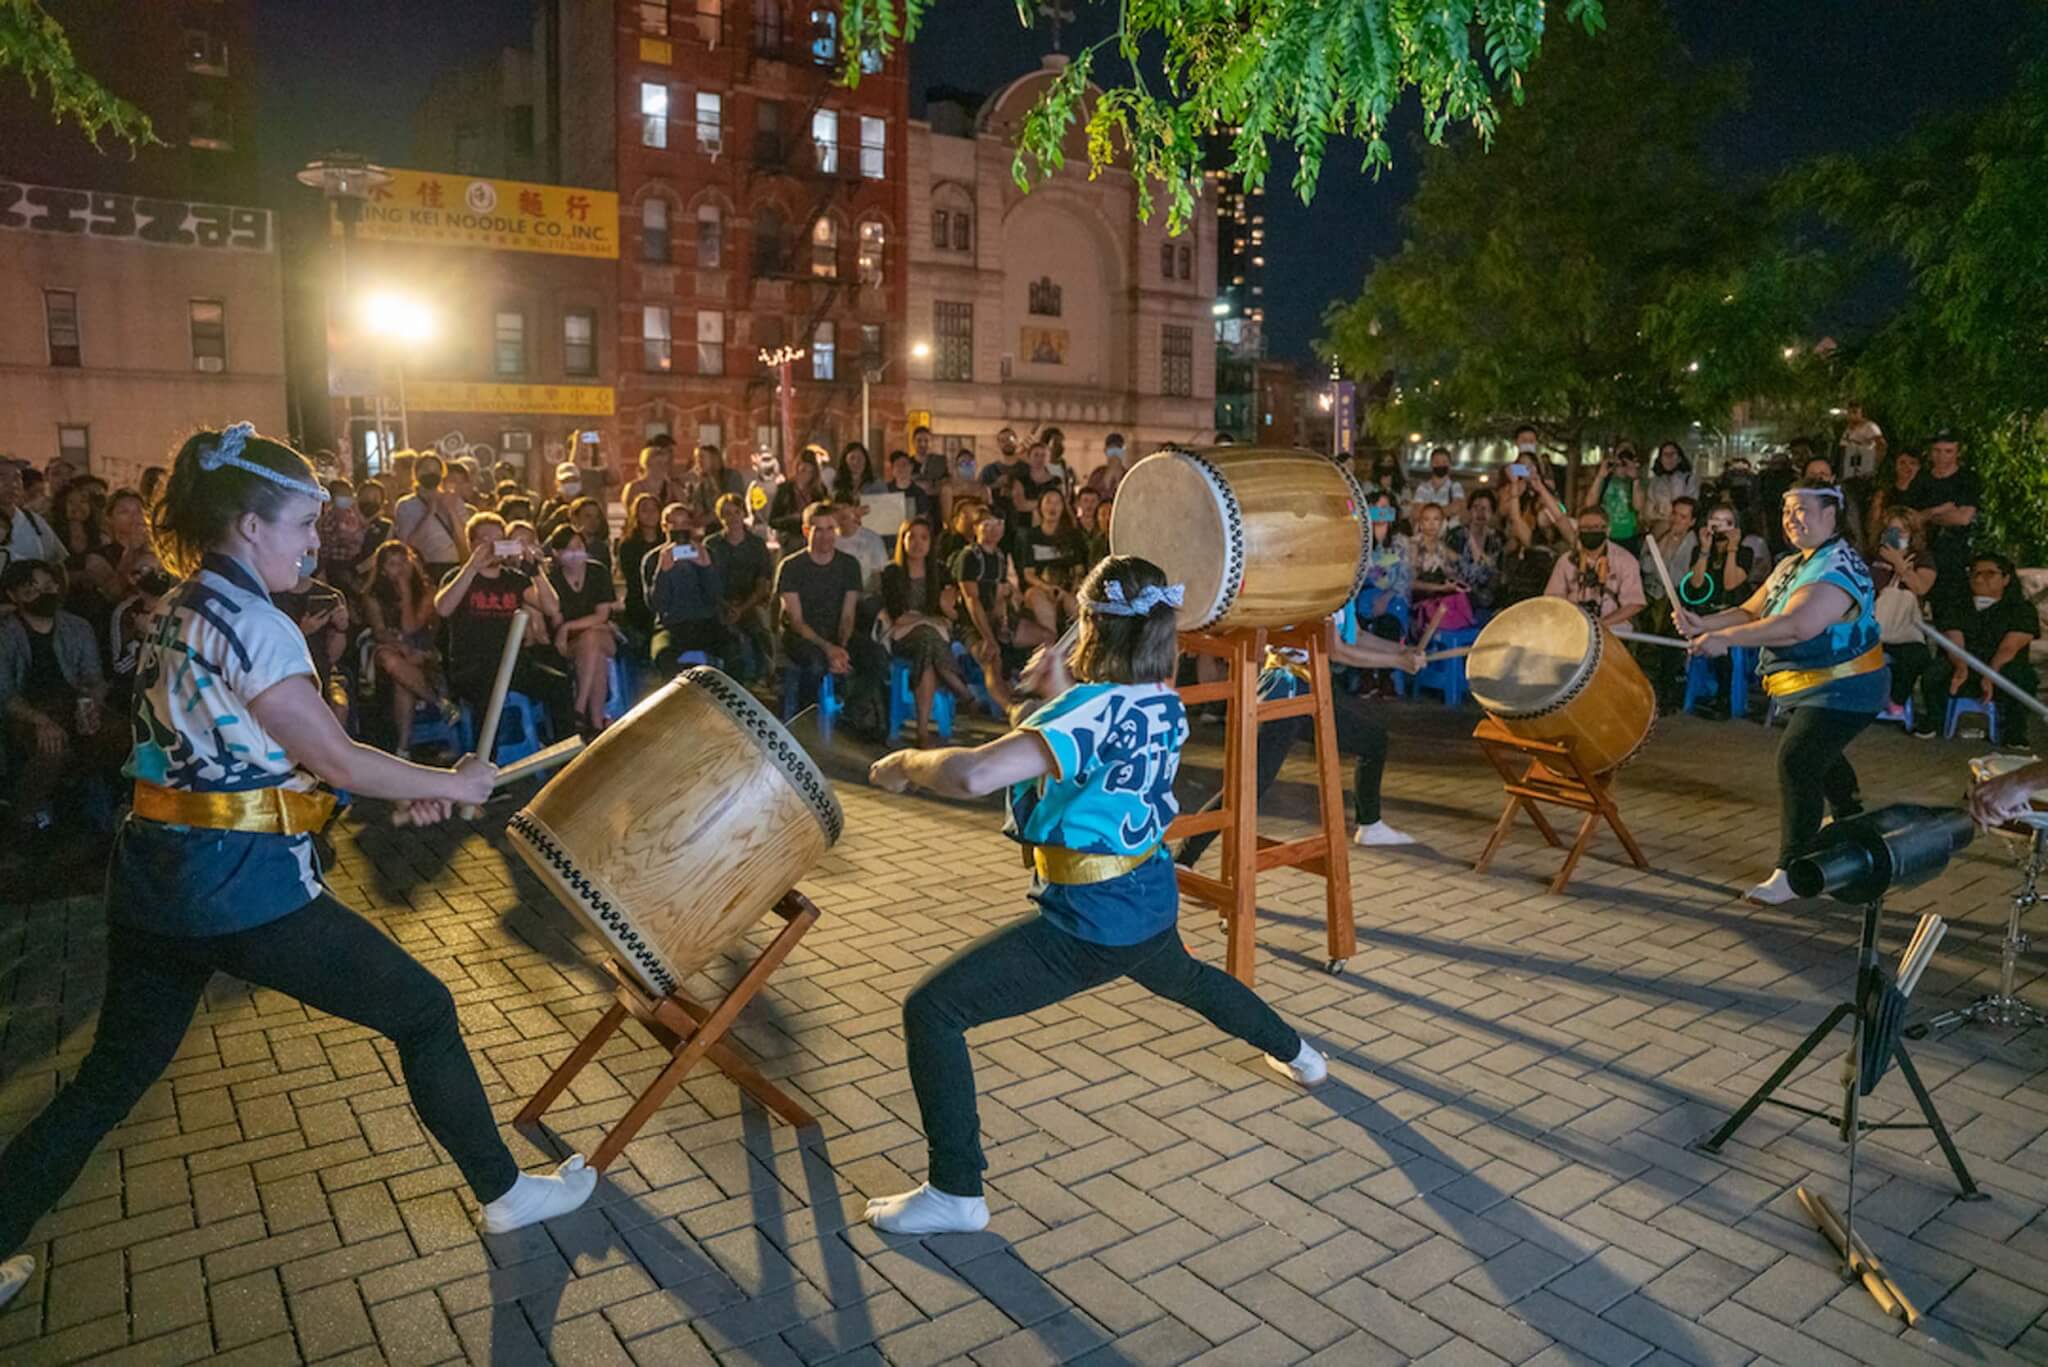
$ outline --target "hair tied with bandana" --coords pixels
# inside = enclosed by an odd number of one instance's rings
[[[1134,617],[1146,615],[1162,603],[1177,609],[1183,606],[1185,587],[1179,583],[1145,588],[1127,602],[1122,583],[1107,578],[1102,586],[1106,597],[1101,600],[1084,600],[1083,607],[1090,613],[1102,616]]]
[[[211,472],[227,467],[239,469],[324,503],[330,500],[330,493],[317,483],[296,478],[249,459],[242,454],[248,440],[256,431],[252,422],[242,421],[228,427],[197,457],[201,471]]]

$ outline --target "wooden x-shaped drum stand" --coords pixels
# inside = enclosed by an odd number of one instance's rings
[[[1595,774],[1585,769],[1568,740],[1546,741],[1515,736],[1489,716],[1476,727],[1473,736],[1502,779],[1508,801],[1473,869],[1483,874],[1512,827],[1518,812],[1525,811],[1550,848],[1563,848],[1563,841],[1537,804],[1547,802],[1585,813],[1578,831],[1549,889],[1554,895],[1563,893],[1601,820],[1611,828],[1636,868],[1648,868],[1646,859],[1621,817],[1611,794],[1613,772]],[[1527,761],[1517,773],[1517,759]]]
[[[662,997],[654,997],[610,959],[605,966],[619,985],[614,1002],[517,1116],[515,1123],[533,1125],[603,1047],[629,1014],[658,1042],[670,1050],[671,1059],[589,1157],[589,1166],[602,1173],[698,1062],[707,1059],[742,1089],[792,1125],[813,1126],[816,1119],[723,1041],[740,1013],[819,916],[816,906],[793,889],[773,909],[786,923],[740,979],[709,1011],[677,990]]]

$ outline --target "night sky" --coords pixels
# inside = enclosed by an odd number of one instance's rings
[[[2003,88],[2013,71],[2011,44],[2027,0],[1675,0],[1681,33],[1701,60],[1743,60],[1750,71],[1750,103],[1723,127],[1716,148],[1734,175],[1760,175],[1817,152],[1861,149],[1903,130],[1928,111],[1967,106]],[[275,183],[326,147],[353,146],[380,160],[403,164],[409,154],[411,113],[437,71],[506,45],[529,42],[529,0],[354,0],[344,5],[295,0],[256,0],[263,125],[258,147],[266,177]],[[1306,357],[1328,303],[1354,292],[1373,258],[1399,247],[1399,208],[1412,189],[1416,158],[1404,154],[1417,126],[1412,99],[1395,129],[1396,168],[1376,181],[1358,172],[1357,146],[1332,143],[1314,203],[1304,207],[1287,188],[1294,165],[1284,148],[1276,152],[1268,199],[1268,346],[1276,357]],[[912,113],[922,114],[924,89],[940,84],[990,92],[1035,65],[1051,45],[1046,34],[1019,29],[1012,0],[940,0],[912,56]],[[1108,31],[1113,9],[1077,3],[1069,50]],[[1545,95],[1539,58],[1531,98]]]

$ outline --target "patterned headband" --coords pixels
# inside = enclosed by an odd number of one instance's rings
[[[1107,580],[1102,587],[1106,596],[1104,600],[1083,600],[1082,605],[1085,611],[1100,616],[1134,617],[1146,615],[1162,603],[1178,609],[1184,604],[1184,584],[1146,587],[1127,603],[1122,584],[1115,580]]]
[[[1846,501],[1843,491],[1838,486],[1816,487],[1793,486],[1785,491],[1785,496],[1795,496],[1802,495],[1815,497],[1832,503],[1838,508],[1845,506]]]
[[[256,433],[252,423],[244,421],[228,427],[198,458],[201,470],[211,472],[226,466],[237,468],[324,503],[331,499],[328,491],[316,483],[292,477],[241,455],[249,437]]]

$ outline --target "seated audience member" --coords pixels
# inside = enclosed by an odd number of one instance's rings
[[[1545,595],[1570,600],[1598,622],[1611,627],[1627,627],[1646,604],[1638,560],[1625,549],[1608,538],[1608,516],[1602,507],[1590,506],[1579,513],[1577,546],[1555,564]]]
[[[1051,447],[1045,442],[1038,439],[1025,448],[1025,463],[1014,471],[1005,486],[1008,492],[1007,505],[1000,501],[996,505],[1004,510],[1013,542],[1017,541],[1039,516],[1041,499],[1046,492],[1064,492],[1064,481],[1051,467]],[[1021,566],[1026,562],[1020,549],[1016,552]]]
[[[372,573],[374,557],[385,542],[392,539],[392,522],[387,513],[388,501],[383,482],[377,479],[367,479],[358,483],[355,491],[356,509],[363,523],[362,540],[363,553],[353,567],[352,582],[366,583]]]
[[[881,572],[890,560],[890,543],[863,525],[867,507],[856,498],[853,502],[834,500],[834,509],[839,531],[836,549],[850,556],[860,565],[863,596],[871,597],[879,593]],[[872,612],[866,615],[871,622]]]
[[[829,674],[843,680],[841,696],[849,717],[861,701],[872,709],[882,673],[881,646],[855,631],[862,591],[861,569],[854,557],[837,549],[839,525],[833,505],[819,500],[804,510],[805,547],[785,557],[777,568],[775,588],[783,616],[783,648],[798,676],[799,706],[815,704],[823,677]]]
[[[1876,481],[1877,486],[1871,498],[1868,516],[1869,525],[1881,528],[1886,524],[1892,512],[1899,509],[1918,510],[1925,502],[1927,480],[1920,455],[1911,450],[1901,449],[1891,455],[1886,469]],[[1924,540],[1924,525],[1921,529]]]
[[[918,479],[935,497],[941,485],[950,477],[951,465],[942,449],[935,445],[930,427],[920,426],[913,431],[911,454],[916,465]]]
[[[1559,553],[1576,533],[1562,502],[1547,482],[1547,463],[1535,453],[1534,436],[1525,428],[1518,438],[1525,445],[1517,460],[1505,469],[1502,509],[1505,526],[1501,580],[1496,603],[1502,607],[1544,595]]]
[[[980,466],[977,479],[987,489],[991,505],[999,511],[1003,511],[1008,507],[1003,491],[1009,481],[1023,470],[1023,459],[1016,432],[1007,425],[996,433],[996,449],[990,460]]]
[[[1979,554],[1970,561],[1968,604],[1937,608],[1935,625],[1948,639],[1964,647],[2030,696],[2038,695],[2040,678],[2029,657],[2029,645],[2039,633],[2038,612],[2023,594],[2013,562],[2001,555]],[[1919,711],[1915,715],[1915,735],[1927,739],[1942,729],[1949,700],[1960,697],[1994,704],[1998,711],[2001,745],[2016,749],[2028,748],[2028,711],[1985,678],[1942,651],[1924,669]]]
[[[1701,494],[1699,477],[1682,447],[1675,442],[1666,441],[1659,446],[1647,484],[1648,524],[1653,532],[1662,533],[1667,528],[1675,500],[1682,497],[1693,500],[1696,515]]]
[[[963,497],[954,503],[947,515],[945,528],[938,536],[934,551],[950,568],[962,549],[975,544],[979,524],[987,510],[987,503],[976,494]]]
[[[1111,432],[1104,440],[1104,463],[1091,471],[1086,480],[1086,487],[1095,492],[1104,504],[1112,502],[1127,471],[1125,436],[1120,432]]]
[[[1410,492],[1408,506],[1411,518],[1415,518],[1423,506],[1435,506],[1442,510],[1446,522],[1458,520],[1463,516],[1466,499],[1462,484],[1452,476],[1452,455],[1448,448],[1439,445],[1430,452],[1429,475],[1416,483]]]
[[[723,597],[721,618],[731,637],[727,656],[729,671],[753,680],[765,679],[775,655],[768,611],[776,567],[764,541],[747,526],[743,500],[730,494],[721,496],[715,508],[720,530],[705,543],[720,574]],[[744,655],[743,661],[735,661],[734,654]]]
[[[271,594],[274,604],[299,626],[315,666],[318,687],[340,726],[348,730],[354,686],[353,669],[349,654],[356,637],[356,626],[347,596],[341,590],[317,578],[318,557],[310,553],[301,560],[299,577],[291,589]]]
[[[1471,627],[1474,616],[1466,584],[1458,577],[1459,557],[1445,538],[1445,504],[1417,501],[1414,518],[1415,533],[1409,542],[1409,564],[1411,623],[1416,631],[1425,630],[1433,622],[1441,629],[1459,630]]]
[[[393,512],[393,536],[412,547],[426,566],[430,580],[436,580],[457,569],[468,552],[462,539],[468,513],[452,487],[443,487],[448,470],[439,457],[421,453],[413,463],[414,492],[399,500]]]
[[[510,621],[523,605],[542,623],[560,612],[553,588],[539,571],[537,555],[493,512],[471,515],[464,529],[471,550],[467,561],[447,578],[435,595],[435,610],[447,623],[449,656],[446,667],[450,687],[479,723],[490,698]],[[510,688],[533,699],[546,711],[557,738],[573,734],[576,726],[575,684],[567,672],[530,649],[520,651]],[[479,737],[479,748],[490,745],[495,738]]]
[[[566,520],[568,507],[583,495],[583,470],[573,461],[562,461],[557,464],[554,471],[555,493],[541,502],[535,522],[536,527],[550,532]],[[640,496],[639,487],[643,482],[636,479],[625,487],[625,506],[630,507],[634,499]],[[665,471],[659,489],[652,492],[659,508],[662,498],[661,490],[666,488]]]
[[[1597,476],[1588,487],[1585,509],[1601,509],[1606,519],[1606,536],[1632,556],[1639,551],[1641,536],[1648,526],[1648,481],[1642,478],[1639,457],[1632,444],[1623,439],[1617,446],[1613,455],[1602,462]]]
[[[435,614],[433,592],[417,554],[402,542],[391,540],[374,551],[372,574],[361,601],[370,637],[372,662],[388,693],[396,754],[405,755],[410,749],[416,706],[425,701],[452,722],[459,713],[440,676],[440,662],[434,647]]]
[[[859,496],[881,490],[885,474],[877,472],[863,442],[853,441],[845,444],[835,465],[832,487],[835,498],[839,500],[851,499],[858,501]]]
[[[0,454],[0,571],[14,561],[35,560],[57,567],[63,563],[66,550],[54,527],[41,515],[26,506],[23,482],[24,466],[12,459]]]
[[[652,635],[653,621],[645,597],[645,582],[641,571],[650,550],[667,543],[667,532],[662,523],[662,508],[652,494],[641,494],[633,501],[625,532],[617,546],[619,578],[623,581],[623,607],[618,619],[632,640],[636,650],[643,654]]]
[[[658,507],[666,508],[669,504],[681,501],[673,474],[676,447],[673,438],[664,433],[651,438],[638,455],[638,475],[624,486],[622,501],[628,508],[642,494],[654,496]],[[565,462],[557,469],[558,505],[562,510],[585,492],[580,471],[571,462]]]
[[[1398,513],[1393,492],[1384,488],[1369,495],[1366,510],[1370,535],[1363,581],[1355,603],[1359,628],[1386,639],[1399,640],[1405,632],[1401,613],[1405,611],[1409,595],[1412,566],[1407,537],[1395,530]]]
[[[107,540],[106,513],[108,490],[105,482],[94,476],[84,475],[70,480],[52,502],[55,511],[52,519],[67,556],[80,556],[97,550]],[[24,473],[24,503],[36,502],[34,492],[26,481],[37,473],[30,469]]]
[[[1481,613],[1492,611],[1498,604],[1504,549],[1498,518],[1498,499],[1493,490],[1482,487],[1472,491],[1467,498],[1463,523],[1446,532],[1446,540],[1456,560],[1455,578],[1465,584],[1472,606]]]
[[[1073,591],[1087,571],[1085,543],[1067,513],[1064,495],[1055,486],[1047,486],[1038,495],[1036,517],[1013,536],[1013,553],[1024,588],[1024,608],[1049,635],[1056,638],[1078,608]],[[1034,445],[1033,452],[1043,452],[1045,447]]]
[[[593,559],[581,531],[566,525],[549,537],[546,575],[558,604],[550,636],[556,652],[571,664],[575,680],[575,709],[586,735],[604,729],[609,692],[610,662],[617,652],[617,640],[611,620],[617,602],[609,563]]]
[[[641,567],[647,601],[656,621],[649,657],[657,672],[665,675],[684,667],[680,657],[693,651],[723,662],[732,646],[723,616],[724,594],[722,575],[688,506],[676,503],[663,510],[668,540],[647,553]]]
[[[1105,501],[1095,488],[1085,484],[1076,490],[1073,501],[1073,516],[1085,549],[1083,576],[1109,554],[1106,518],[1102,516]]]
[[[367,551],[364,542],[366,527],[353,486],[349,480],[339,478],[328,481],[329,501],[320,514],[317,527],[320,542],[318,575],[321,579],[347,593],[353,593],[359,582],[356,567]]]
[[[989,490],[979,477],[980,473],[974,451],[964,447],[952,453],[950,460],[951,476],[938,487],[938,506],[941,516],[950,524],[960,503],[969,500],[985,505]],[[897,456],[907,456],[906,452],[891,452],[892,465]]]
[[[1012,559],[1003,548],[1004,520],[994,509],[984,509],[977,527],[975,542],[957,552],[950,564],[951,576],[960,589],[957,621],[961,639],[980,667],[992,698],[1001,706],[1008,707],[1007,672],[1003,653],[1006,646],[1025,648],[1053,640],[1033,618],[1020,618],[1020,590]]]
[[[894,493],[902,495],[904,502],[904,523],[919,518],[934,522],[939,499],[929,493],[916,481],[914,464],[908,452],[899,451],[892,454],[888,467],[888,478],[885,484],[872,486],[867,492]],[[895,540],[900,540],[900,526]]]
[[[806,447],[787,468],[787,479],[777,485],[770,502],[767,517],[768,524],[775,534],[783,554],[787,555],[805,545],[807,535],[804,519],[808,506],[826,497],[814,448]]]
[[[939,687],[944,686],[962,699],[973,696],[954,663],[951,645],[951,624],[959,593],[947,569],[933,554],[931,523],[916,518],[903,526],[894,557],[881,576],[883,627],[891,656],[908,661],[915,705],[917,743],[921,749],[930,746],[932,702]]]
[[[1876,594],[1874,609],[1879,625],[1884,652],[1891,672],[1891,694],[1885,717],[1896,721],[1903,715],[1903,706],[1926,673],[1935,649],[1922,635],[1923,605],[1937,578],[1916,511],[1906,506],[1896,506],[1881,526],[1878,539],[1866,556]]]
[[[592,566],[600,566],[608,579],[612,573],[613,554],[610,542],[610,531],[604,503],[597,498],[584,495],[567,506],[563,522],[556,527],[538,533],[543,541],[552,537],[564,525],[581,535]],[[693,520],[702,523],[693,510]],[[517,521],[508,519],[508,526]]]
[[[0,596],[14,611],[0,618],[0,716],[4,716],[17,832],[50,831],[55,825],[49,805],[66,775],[112,775],[128,756],[129,729],[105,707],[108,693],[99,646],[88,623],[64,610],[56,570],[42,560],[14,560],[0,574]]]
[[[713,443],[701,443],[696,447],[700,468],[717,472],[717,492],[720,497],[731,495],[745,501],[750,484],[756,478],[753,461],[743,447],[737,445],[726,452]]]

